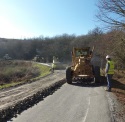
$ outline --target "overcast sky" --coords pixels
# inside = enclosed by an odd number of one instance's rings
[[[65,33],[68,34],[82,35],[86,34],[91,30],[98,26],[95,15],[97,13],[97,9],[96,4],[98,0],[0,0],[0,37],[5,38],[29,38],[42,36],[47,37],[45,36],[53,37],[51,36],[61,35]]]

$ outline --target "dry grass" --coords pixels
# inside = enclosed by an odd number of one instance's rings
[[[121,102],[125,105],[125,71],[121,70],[119,71],[115,71],[115,74],[113,78],[114,79],[113,82],[113,91]]]
[[[125,71],[123,70],[119,70],[121,71],[115,71],[115,74],[113,78],[113,85],[112,92],[116,95],[119,102],[123,105],[122,109],[118,112],[117,117],[120,118],[124,118],[125,116],[124,117],[125,113]]]
[[[116,70],[114,76],[113,77],[112,86],[113,84],[112,88],[113,86],[112,91],[114,94],[115,92],[115,94],[117,97],[119,101],[123,103],[124,106],[125,104],[125,70]],[[104,70],[105,69],[101,70],[101,75],[104,76],[105,74]]]
[[[37,65],[31,62],[21,61],[0,61],[0,86],[3,86],[7,84],[10,85],[8,84],[13,84],[22,82],[27,81],[34,78],[41,76],[44,74],[50,73],[48,72],[49,70],[49,68],[41,65]],[[45,70],[45,72],[42,71]]]
[[[125,70],[116,70],[114,76],[113,75],[112,86],[112,93],[114,93],[116,95],[117,99],[122,105],[122,109],[120,109],[117,113],[116,117],[119,118],[124,118],[125,116]],[[104,76],[105,74],[104,70],[105,69],[101,70],[101,76]],[[106,82],[106,79],[105,80]]]

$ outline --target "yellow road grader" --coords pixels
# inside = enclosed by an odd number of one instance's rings
[[[100,82],[100,68],[99,66],[95,66],[91,64],[91,60],[93,55],[92,55],[93,53],[94,47],[92,51],[90,51],[90,47],[86,47],[84,48],[73,48],[72,55],[72,65],[66,68],[66,79],[68,84],[70,84],[74,81],[72,80],[80,80],[88,82],[90,81],[94,81],[96,83]]]

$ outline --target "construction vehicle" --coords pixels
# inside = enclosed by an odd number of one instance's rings
[[[39,55],[36,55],[33,59],[33,61],[38,62],[40,62],[44,63],[45,62],[44,58]]]
[[[8,55],[10,54],[5,54],[3,57],[4,60],[12,60],[12,58]]]
[[[83,48],[73,48],[72,55],[72,62],[71,66],[67,67],[66,70],[66,79],[68,84],[71,84],[73,81],[74,80],[87,81],[85,82],[94,81],[96,83],[100,82],[100,68],[99,66],[95,66],[91,64],[91,60],[93,55],[94,47],[91,52],[90,50],[90,47],[87,47]]]

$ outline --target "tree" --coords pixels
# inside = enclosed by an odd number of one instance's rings
[[[118,64],[120,64],[124,65],[125,59],[125,33],[121,31],[115,31],[114,34],[114,44],[112,46],[112,51],[115,59]]]
[[[118,64],[123,64],[124,66],[125,58],[125,52],[124,54],[125,50],[125,0],[99,0],[98,6],[99,12],[96,16],[97,16],[97,18],[107,24],[108,24],[108,26],[113,28],[115,30],[111,32],[113,33],[113,34],[112,38],[109,39],[113,41],[112,42],[108,48],[108,52],[114,56],[116,62],[120,63]]]
[[[97,6],[98,6],[99,12],[96,16],[98,19],[106,23],[110,26],[116,27],[120,28],[125,29],[125,20],[124,22],[125,18],[125,0],[99,0],[99,2]]]

